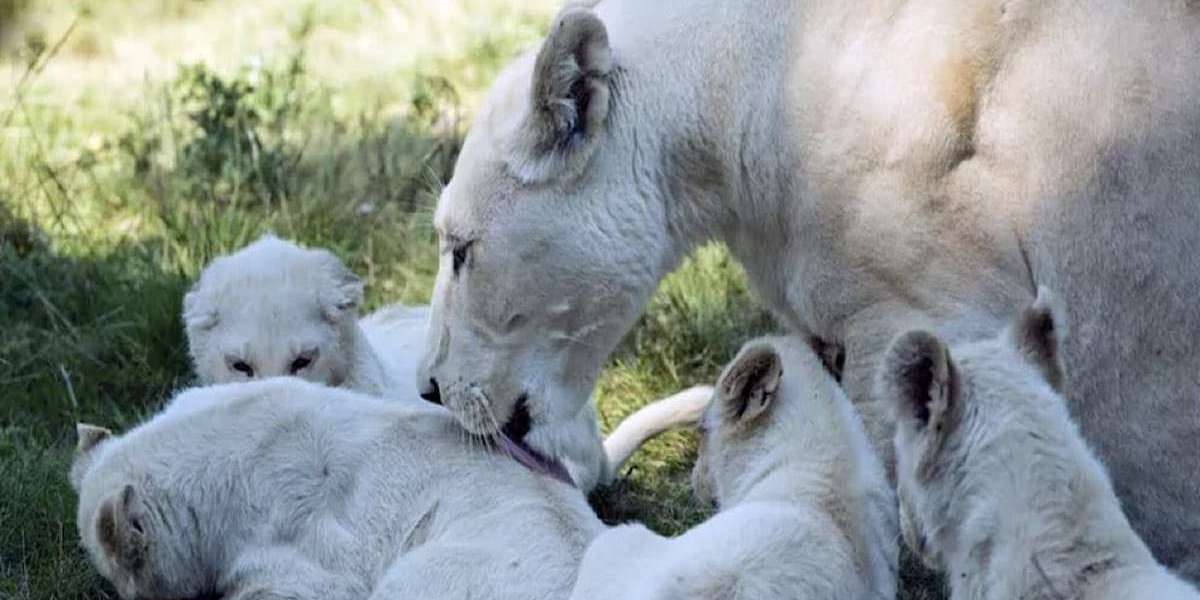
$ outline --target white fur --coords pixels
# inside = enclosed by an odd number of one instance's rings
[[[955,600],[1009,600],[1014,598],[1055,600],[1198,599],[1200,594],[1158,564],[1126,519],[1103,466],[1090,451],[1067,413],[1065,401],[1052,385],[1060,365],[1055,352],[1067,336],[1064,312],[1044,290],[1036,303],[997,339],[953,345],[950,350],[934,335],[917,331],[897,339],[879,375],[881,393],[897,410],[897,470],[905,537],[931,566],[945,570]],[[1038,320],[1053,323],[1051,327],[1028,327]]]
[[[179,395],[161,415],[121,436],[108,439],[94,428],[81,428],[81,445],[71,477],[79,495],[78,522],[82,543],[99,570],[125,598],[189,598],[211,593],[235,600],[299,598],[330,599],[465,598],[558,600],[568,595],[587,542],[603,528],[577,489],[535,474],[495,452],[466,442],[463,432],[444,410],[430,405],[396,403],[285,377],[257,382],[192,389]]]
[[[767,338],[749,343],[728,368],[705,415],[701,455],[696,467],[697,492],[704,497],[710,487],[721,512],[676,539],[663,538],[641,525],[621,525],[602,534],[588,547],[572,600],[651,599],[740,600],[794,599],[869,600],[895,597],[898,548],[898,529],[894,495],[852,405],[806,343],[790,338]],[[774,353],[782,363],[782,379],[764,384],[754,384],[736,395],[723,393],[745,364],[764,352]],[[724,403],[741,402],[771,386],[769,405],[756,415],[731,416]]]
[[[896,334],[913,327],[931,328],[952,342],[987,338],[1043,284],[1060,290],[1074,313],[1078,333],[1063,347],[1068,401],[1086,437],[1108,465],[1134,526],[1164,560],[1200,578],[1200,478],[1196,477],[1195,439],[1200,438],[1200,312],[1195,305],[1200,276],[1200,92],[1200,13],[1195,2],[1116,0],[853,0],[829,3],[805,0],[606,0],[563,12],[540,53],[520,58],[501,74],[474,122],[434,217],[443,248],[421,384],[434,377],[465,426],[480,428],[463,409],[481,399],[501,424],[523,394],[536,414],[531,444],[566,461],[584,486],[607,475],[589,394],[607,356],[635,321],[657,284],[698,243],[723,240],[745,268],[758,294],[787,329],[845,349],[844,384],[887,464],[893,425],[870,385],[881,355]],[[466,260],[457,274],[452,267],[455,247]]]
[[[709,386],[695,386],[646,405],[624,419],[618,425],[604,440],[604,448],[608,465],[614,474],[618,473],[626,461],[647,441],[664,432],[677,427],[697,425],[713,391]]]
[[[417,400],[415,375],[428,320],[428,309],[390,306],[358,320],[356,312],[362,300],[362,282],[328,251],[305,249],[269,234],[237,252],[212,261],[185,299],[184,319],[195,370],[201,384],[221,383],[290,375],[312,381],[405,400]],[[297,371],[293,367],[300,356],[311,363]],[[239,361],[252,370],[249,374],[234,368]]]

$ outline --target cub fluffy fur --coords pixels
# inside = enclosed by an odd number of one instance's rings
[[[599,535],[586,552],[572,600],[693,598],[699,600],[823,598],[840,600],[894,598],[896,591],[898,529],[894,496],[852,405],[806,343],[793,338],[765,338],[747,344],[724,373],[701,422],[701,452],[693,477],[696,494],[719,505],[719,514],[674,540],[663,538],[641,525],[622,525]]]
[[[569,595],[583,551],[602,526],[578,490],[547,477],[536,476],[507,457],[464,442],[462,429],[439,407],[398,403],[285,377],[257,382],[192,389],[181,394],[158,416],[118,438],[99,428],[82,425],[71,481],[79,494],[78,523],[82,542],[97,568],[125,598],[189,598],[213,594],[233,600],[299,598],[330,599],[465,598],[558,600]]]
[[[1009,600],[1014,598],[1055,600],[1196,599],[1200,594],[1158,564],[1125,517],[1105,470],[1084,442],[1068,414],[1062,392],[1064,377],[1060,348],[1068,333],[1064,309],[1047,289],[1040,289],[1037,298],[998,339],[955,345],[952,352],[937,335],[915,330],[899,337],[888,352],[879,379],[880,393],[893,403],[898,429],[895,440],[903,530],[906,541],[932,566],[947,571],[954,599]]]
[[[428,322],[428,308],[389,307],[358,320],[357,311],[363,300],[363,282],[328,251],[307,249],[268,234],[238,252],[213,260],[185,298],[183,313],[193,363],[201,384],[222,383],[287,375],[372,394],[415,399],[417,390],[414,378]]]

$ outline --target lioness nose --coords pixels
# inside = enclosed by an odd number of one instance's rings
[[[422,386],[419,394],[422,399],[435,404],[441,405],[440,389],[436,379],[431,377],[428,381],[429,387]]]

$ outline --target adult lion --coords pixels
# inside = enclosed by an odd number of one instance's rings
[[[863,412],[879,449],[889,456],[891,422],[872,394],[872,373],[894,335],[914,327],[932,330],[949,343],[993,336],[1042,284],[1060,291],[1078,329],[1062,349],[1073,416],[1115,478],[1116,489],[1135,527],[1164,562],[1200,579],[1200,469],[1195,452],[1200,426],[1200,67],[1200,4],[1192,0],[909,0],[827,2],[704,0],[607,0],[592,7],[567,7],[539,51],[517,60],[500,76],[468,136],[453,179],[442,195],[435,218],[443,250],[421,380],[425,396],[439,395],[468,428],[484,432],[529,417],[528,444],[564,462],[585,488],[607,476],[589,393],[604,360],[633,322],[657,284],[696,244],[723,240],[745,267],[760,297],[789,329],[845,348],[844,386]]]

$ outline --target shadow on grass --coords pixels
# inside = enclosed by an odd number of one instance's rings
[[[651,529],[665,535],[678,535],[709,517],[712,511],[693,498],[690,492],[690,477],[696,454],[694,439],[690,432],[672,432],[653,442],[630,464],[626,466],[620,476],[611,485],[598,489],[589,496],[589,501],[603,522],[610,525],[632,522],[641,522]]]
[[[152,410],[188,377],[186,346],[177,314],[186,281],[180,276],[158,270],[147,246],[125,245],[99,256],[66,256],[51,249],[32,228],[9,221],[0,234],[0,381],[0,528],[0,598],[114,598],[87,562],[76,544],[75,497],[66,478],[74,442],[74,423],[83,420],[122,430]],[[13,234],[23,230],[31,236]]]

